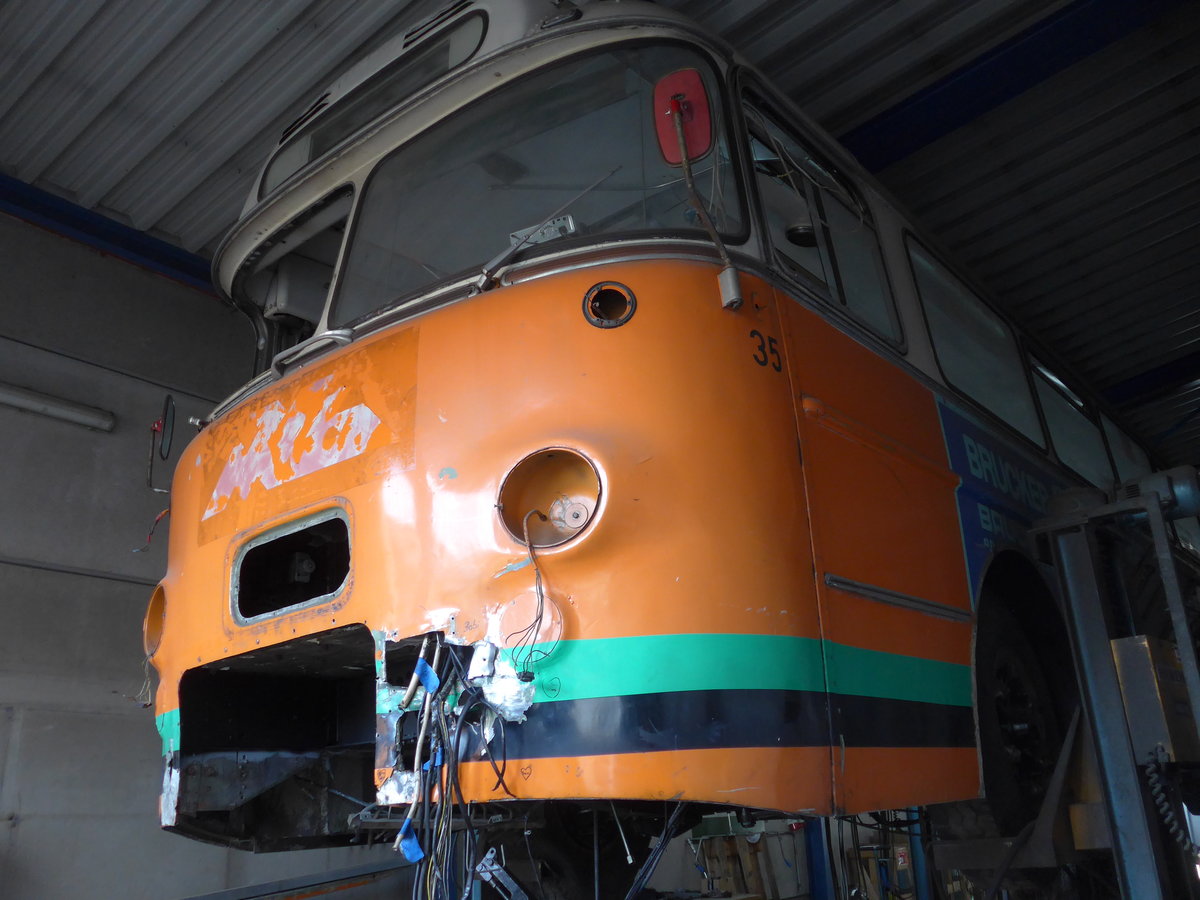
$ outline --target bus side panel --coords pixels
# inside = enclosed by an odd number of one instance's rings
[[[830,696],[836,805],[850,812],[978,796],[980,788],[971,673],[971,603],[955,492],[960,480],[949,468],[934,394],[901,369],[860,344],[811,311],[781,295],[780,308],[796,402],[814,546],[815,567]],[[913,607],[936,603],[932,613]]]

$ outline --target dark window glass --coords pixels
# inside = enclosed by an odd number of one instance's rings
[[[701,55],[674,45],[606,50],[554,67],[502,88],[405,145],[378,166],[367,183],[330,320],[335,328],[436,283],[478,270],[508,247],[519,246],[523,254],[556,247],[564,240],[647,234],[705,234],[688,200],[680,168],[666,164],[659,148],[652,111],[654,84],[664,75],[689,66],[702,72],[714,114],[715,147],[693,166],[698,188],[719,231],[735,235],[743,229],[734,174],[721,128],[719,81]]]

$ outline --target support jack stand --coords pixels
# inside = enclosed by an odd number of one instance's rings
[[[496,848],[490,848],[475,869],[477,875],[480,880],[490,885],[507,900],[529,900],[528,895],[511,877],[503,867],[496,859]]]

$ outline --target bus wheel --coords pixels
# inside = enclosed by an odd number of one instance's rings
[[[962,840],[1014,837],[1037,816],[1049,785],[1063,740],[1062,715],[1068,691],[1075,689],[1072,670],[1053,671],[1053,683],[1019,620],[994,596],[980,608],[975,655],[977,709],[985,798],[937,805],[927,808],[937,839]],[[1010,872],[1004,885],[1015,897],[1048,897],[1057,873],[1045,871]],[[963,873],[982,888],[991,881],[992,871]],[[1047,662],[1070,664],[1066,653]]]
[[[981,611],[976,649],[976,678],[980,739],[985,793],[995,824],[1005,836],[1012,836],[1037,815],[1050,782],[1061,747],[1064,732],[1059,713],[1061,707],[1049,685],[1046,672],[1019,622],[1004,606],[993,601]],[[1069,671],[1065,680],[1073,684]]]

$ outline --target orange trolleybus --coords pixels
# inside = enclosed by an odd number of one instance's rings
[[[1035,358],[1008,324],[904,218],[854,162],[721,41],[667,10],[643,3],[459,0],[395,38],[336,82],[282,135],[241,218],[216,252],[214,279],[257,329],[259,374],[205,420],[174,472],[168,568],[146,615],[145,649],[159,676],[155,709],[164,753],[162,826],[199,839],[256,850],[339,845],[385,834],[422,865],[428,890],[451,896],[449,867],[471,871],[489,847],[536,847],[541,875],[567,879],[620,838],[641,859],[646,835],[677,830],[694,812],[723,808],[821,816],[979,798],[986,785],[996,822],[1015,831],[1034,811],[1062,736],[1053,693],[1064,651],[1051,592],[1039,576],[1027,531],[1056,489],[1087,481],[1102,485],[1149,470],[1140,450]]]

